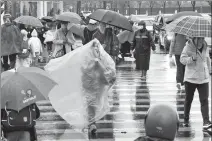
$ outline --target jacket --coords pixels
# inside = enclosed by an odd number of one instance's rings
[[[136,50],[136,53],[142,53],[140,54],[146,53],[151,51],[151,48],[149,47],[152,47],[152,50],[155,50],[156,48],[151,35],[149,31],[145,29],[140,30],[136,31],[134,36],[133,43],[131,48]]]
[[[185,70],[184,81],[191,82],[189,83],[199,84],[208,83],[209,81],[209,73],[211,70],[211,65],[209,55],[209,53],[206,42],[204,42],[202,52],[199,51],[193,43],[192,40],[189,40],[183,50],[181,55],[180,62],[185,65],[186,65]],[[197,54],[197,60],[195,61],[193,61],[192,56],[196,56]]]
[[[36,57],[36,52],[38,52],[40,56],[43,51],[42,46],[42,44],[39,38],[37,37],[38,35],[36,31],[37,30],[33,30],[32,35],[31,33],[32,37],[29,39],[28,44],[28,45],[31,50],[33,58],[34,57]]]
[[[176,36],[175,35],[171,41],[170,49],[169,54],[172,55],[172,54],[177,55],[181,55],[181,54],[186,43],[186,37],[184,35],[178,34]]]

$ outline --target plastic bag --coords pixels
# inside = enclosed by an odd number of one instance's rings
[[[111,93],[110,89],[115,82],[116,76],[115,64],[110,55],[106,53],[101,45],[96,38],[87,44],[61,57],[52,60],[44,67],[47,72],[49,72],[52,77],[58,84],[49,94],[49,98],[52,105],[60,116],[68,122],[72,126],[78,129],[82,129],[87,126],[87,125],[100,119],[108,113],[110,109],[109,106],[108,97]],[[91,117],[88,112],[89,105],[95,107],[95,116]],[[97,47],[94,47],[94,43],[98,45]]]
[[[169,58],[169,64],[170,68],[172,68],[176,66],[175,58],[173,56]]]

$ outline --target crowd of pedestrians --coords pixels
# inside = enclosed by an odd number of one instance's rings
[[[39,63],[43,62],[47,63],[51,59],[59,58],[87,44],[94,39],[97,39],[107,53],[117,63],[118,56],[121,52],[123,58],[129,51],[135,58],[136,70],[141,71],[141,79],[146,80],[147,74],[150,65],[151,49],[155,54],[156,47],[151,34],[146,28],[146,24],[144,20],[137,23],[137,30],[128,32],[131,35],[133,35],[131,40],[120,42],[119,35],[124,31],[119,29],[104,22],[92,20],[86,21],[87,25],[79,25],[79,32],[72,32],[72,26],[66,21],[60,21],[53,20],[50,22],[44,22],[45,27],[39,28],[13,22],[11,15],[5,14],[3,18],[5,24],[2,25],[2,48],[11,53],[2,54],[2,66],[5,71],[16,68],[23,67],[39,67]],[[175,33],[174,37],[171,43],[169,56],[175,55],[175,57],[177,68],[176,75],[177,87],[178,89],[185,90],[186,96],[185,100],[184,121],[185,126],[189,126],[190,110],[195,90],[198,89],[201,106],[201,110],[203,119],[203,129],[207,130],[207,129],[212,127],[212,124],[209,119],[209,108],[208,104],[209,88],[209,81],[211,69],[211,64],[207,47],[204,37],[188,37],[181,34]],[[152,140],[159,138],[162,140],[174,140],[176,134],[179,127],[179,118],[177,112],[172,109],[168,106],[162,105],[157,105],[157,106],[150,108],[145,119],[145,127],[147,135],[145,138],[139,138],[135,141]],[[36,134],[35,127],[33,126],[26,130],[30,131],[28,135],[17,132],[14,134],[10,134],[12,131],[3,130],[5,136],[8,140],[15,141],[14,138],[18,137],[17,141],[22,139],[27,141],[26,136],[31,136],[31,140],[36,141]],[[92,134],[95,134],[97,129],[94,121],[89,127]],[[91,119],[96,116],[94,107],[90,107],[88,112],[93,113]],[[8,117],[8,114],[5,107],[2,111],[2,118]],[[35,103],[36,111],[35,121],[41,115]],[[156,130],[157,126],[156,122],[161,122],[162,127]],[[167,127],[168,123],[170,128],[164,129],[163,134],[159,134],[160,130]],[[155,113],[160,110],[160,115],[155,115]],[[136,25],[131,21],[130,21],[131,25]],[[166,117],[167,113],[172,117]],[[163,125],[162,123],[167,123]]]

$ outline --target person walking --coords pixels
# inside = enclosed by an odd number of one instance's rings
[[[21,32],[18,27],[13,24],[12,21],[12,16],[9,14],[5,14],[3,17],[4,23],[1,27],[1,54],[3,59],[3,63],[2,65],[4,69],[4,71],[6,71],[15,67],[16,57],[17,53],[20,53],[21,51],[21,46],[23,39],[21,33]]]
[[[151,50],[150,46],[154,52],[156,48],[152,38],[151,34],[146,28],[146,23],[144,21],[140,21],[138,24],[139,28],[140,29],[136,31],[134,36],[133,41],[131,48],[131,50],[133,50],[135,51],[136,67],[137,70],[141,70],[142,71],[141,78],[146,78],[147,71],[149,70],[149,66]]]
[[[56,31],[55,36],[53,42],[54,46],[55,44],[55,50],[54,48],[53,55],[51,56],[55,57],[59,50],[60,51],[62,49],[64,53],[64,54],[68,53],[72,50],[72,46],[74,42],[73,32],[72,34],[72,32],[68,32],[68,27],[67,29],[68,23],[68,22],[63,21],[59,22],[61,23],[61,28]]]
[[[185,69],[185,65],[183,65],[180,61],[180,56],[182,52],[187,40],[186,41],[186,36],[184,35],[175,33],[175,34],[172,40],[171,41],[170,49],[169,54],[170,60],[172,59],[172,55],[175,55],[176,65],[177,70],[176,74],[177,88],[180,89],[184,90],[185,88],[183,80],[184,78]]]
[[[89,25],[88,23],[87,27],[85,27],[83,32],[84,40],[83,44],[85,45],[86,44],[92,40],[93,35],[97,30],[97,21],[90,19],[89,21]]]
[[[186,65],[185,70],[184,82],[185,84],[185,92],[186,94],[184,106],[184,124],[185,126],[189,126],[189,118],[191,106],[193,99],[195,90],[197,89],[199,93],[199,97],[201,105],[201,110],[203,121],[203,130],[207,130],[207,129],[212,127],[211,121],[209,119],[209,107],[208,103],[209,91],[209,86],[210,76],[209,74],[211,70],[211,66],[208,49],[207,48],[207,44],[204,39],[203,37],[195,37],[193,38],[188,40],[183,50],[180,58],[180,62],[185,65]]]
[[[106,24],[101,22],[100,21],[99,28],[98,27],[95,33],[94,32],[92,39],[96,39],[94,38],[98,39],[101,44],[104,48],[106,47],[105,42],[105,36]]]
[[[34,29],[31,34],[32,37],[29,39],[28,44],[31,51],[33,60],[32,63],[33,61],[32,65],[34,66],[38,66],[38,61],[40,57],[41,59],[41,57],[43,50],[42,44],[39,38],[38,39],[38,34],[36,30]]]

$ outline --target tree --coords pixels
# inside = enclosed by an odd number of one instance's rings
[[[141,8],[143,1],[141,0],[138,1],[139,10],[139,14],[141,14]]]
[[[212,1],[207,1],[211,8],[212,8]]]
[[[191,3],[193,11],[195,11],[196,1],[191,1]]]
[[[177,1],[178,9],[179,13],[181,10],[182,1]]]
[[[149,1],[150,13],[152,16],[152,11],[155,4],[155,1]]]
[[[166,11],[165,12],[166,8],[167,1],[161,1],[162,3],[163,11],[164,15]]]

